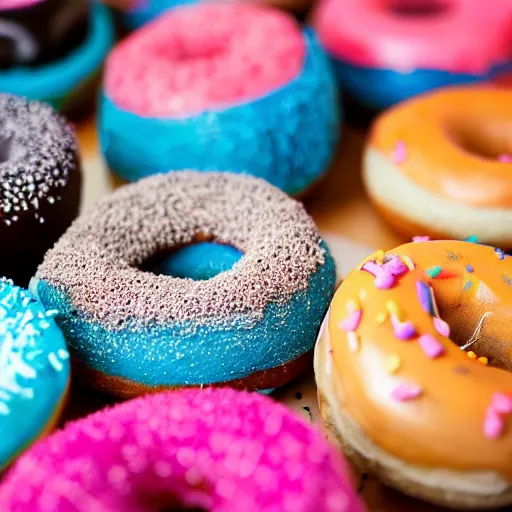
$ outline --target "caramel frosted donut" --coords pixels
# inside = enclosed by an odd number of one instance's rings
[[[510,325],[512,320],[512,259],[493,247],[455,241],[420,242],[400,246],[386,254],[379,250],[346,278],[335,295],[316,346],[315,369],[322,414],[327,425],[337,436],[356,463],[380,476],[385,482],[409,494],[455,508],[487,508],[512,504],[512,374]]]
[[[512,139],[509,135],[512,123],[512,90],[476,86],[445,89],[401,104],[380,116],[373,125],[364,160],[364,176],[367,189],[373,201],[394,227],[409,236],[419,232],[442,238],[464,239],[476,234],[481,241],[503,246],[512,246]]]

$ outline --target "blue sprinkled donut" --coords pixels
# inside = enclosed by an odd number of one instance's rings
[[[48,62],[19,64],[0,70],[0,91],[6,92],[49,103],[56,108],[67,113],[80,111],[82,102],[88,102],[99,74],[104,59],[114,42],[114,30],[111,16],[107,8],[96,2],[90,2],[90,17],[88,31],[78,45],[73,47],[67,52]],[[45,0],[47,4],[51,0]]]
[[[4,469],[16,456],[40,437],[53,429],[57,422],[64,404],[69,382],[69,356],[63,335],[57,326],[53,318],[55,311],[46,311],[27,290],[14,286],[10,281],[3,279],[0,283],[0,433],[0,471]]]
[[[262,180],[247,175],[178,171],[151,177],[121,188],[100,201],[96,208],[80,216],[46,256],[31,284],[31,289],[46,307],[60,310],[56,320],[65,334],[77,365],[77,376],[92,386],[115,395],[126,397],[164,388],[227,384],[241,388],[265,390],[283,385],[308,367],[316,335],[334,289],[335,279],[334,263],[313,222],[301,204]],[[212,276],[198,276],[187,270],[189,277],[177,277],[149,271],[148,262],[160,255],[197,243],[197,251],[205,253],[204,242],[231,246],[244,255],[229,269]],[[214,250],[207,257],[216,258]]]
[[[289,15],[267,7],[249,4],[207,3],[174,9],[118,44],[107,60],[99,123],[101,147],[109,167],[125,180],[133,181],[155,173],[191,168],[203,171],[226,171],[248,173],[262,178],[292,195],[300,195],[312,186],[327,170],[332,159],[340,133],[340,113],[335,82],[328,60],[312,31],[304,30]]]

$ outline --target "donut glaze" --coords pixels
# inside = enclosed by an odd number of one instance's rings
[[[69,356],[63,336],[53,319],[56,311],[45,311],[29,292],[17,287],[5,279],[0,281],[0,429],[2,433],[0,440],[0,470],[4,469],[16,456],[43,434],[53,429],[64,401],[69,381]]]
[[[510,27],[512,16],[512,5],[509,0],[498,0],[491,5],[470,0],[326,0],[319,3],[314,19],[314,25],[324,46],[333,58],[337,75],[347,92],[364,106],[373,109],[386,108],[411,96],[444,86],[492,80],[511,71],[510,53],[512,46]],[[475,33],[481,34],[477,39]]]
[[[508,135],[512,120],[512,94],[510,90],[479,86],[451,88],[415,98],[382,114],[372,126],[364,160],[364,179],[370,196],[397,229],[412,237],[414,226],[421,232],[442,237],[461,239],[476,235],[480,241],[507,247],[512,245],[512,174],[512,142]]]
[[[114,394],[133,395],[161,388],[228,383],[238,387],[265,390],[283,385],[305,368],[321,322],[333,293],[335,280],[334,263],[315,226],[302,205],[262,180],[243,175],[184,171],[155,176],[122,188],[100,201],[96,209],[81,215],[45,258],[30,286],[47,307],[61,311],[57,319],[77,360],[93,372],[84,378],[91,384]],[[184,279],[141,271],[140,267],[160,253],[199,242],[211,241],[232,246],[244,255],[231,269],[206,280]]]
[[[78,212],[81,184],[81,168],[75,134],[66,121],[47,105],[6,94],[0,94],[0,237],[2,244],[0,255],[0,274],[13,279],[16,284],[26,286],[46,252],[65,231]]]
[[[325,172],[331,160],[339,134],[339,112],[334,80],[325,55],[311,30],[301,31],[297,22],[284,13],[262,6],[247,4],[206,3],[176,9],[127,38],[114,49],[107,61],[99,125],[102,150],[111,169],[123,178],[131,181],[158,172],[188,168],[249,173],[263,178],[291,194],[303,193]]]
[[[0,506],[12,512],[57,510],[65,512],[103,511],[147,512],[157,510],[197,509],[215,512],[241,511],[256,512],[363,512],[364,508],[350,486],[348,470],[338,452],[329,445],[323,435],[283,406],[259,395],[225,389],[209,389],[157,394],[126,402],[73,423],[36,446],[17,463],[0,489]]]
[[[114,40],[114,33],[111,16],[106,8],[97,2],[87,3],[90,7],[90,21],[88,30],[80,43],[55,58],[30,67],[19,65],[0,70],[0,91],[6,92],[49,103],[56,108],[67,113],[80,110],[78,103],[89,97],[103,61]],[[79,5],[73,0],[73,6]],[[63,10],[58,8],[60,14]]]
[[[511,314],[512,259],[493,247],[458,241],[421,241],[401,246],[387,253],[379,250],[347,277],[336,293],[316,349],[316,375],[322,401],[327,408],[321,412],[340,437],[387,482],[411,494],[456,507],[482,508],[512,504],[512,375],[510,326]]]

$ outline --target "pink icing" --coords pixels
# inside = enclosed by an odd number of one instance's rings
[[[502,393],[494,393],[492,398],[491,407],[497,412],[503,414],[512,414],[512,396]]]
[[[504,428],[504,422],[500,415],[490,407],[487,411],[484,422],[484,434],[487,438],[492,439],[496,439],[501,436]]]
[[[424,352],[428,357],[433,359],[443,355],[445,351],[443,345],[434,337],[428,334],[423,334],[418,340],[421,347]]]
[[[421,242],[426,242],[430,240],[430,237],[428,236],[414,236],[413,238],[412,236],[412,241],[416,243]]]
[[[44,2],[46,0],[0,0],[0,10],[15,9],[19,9],[24,8],[40,3]]]
[[[512,12],[512,0],[496,0],[491,3],[478,0],[407,0],[323,0],[319,5],[314,20],[314,25],[324,46],[335,56],[356,65],[365,67],[388,68],[406,72],[416,69],[435,69],[465,73],[485,73],[495,64],[509,60],[512,43],[512,34],[510,27]],[[434,5],[429,14],[405,15],[397,13],[405,7],[414,3],[428,7]]]
[[[409,340],[416,336],[416,331],[411,321],[406,321],[402,322],[394,315],[391,316],[391,321],[393,328],[395,337],[401,340]]]
[[[195,114],[210,108],[221,108],[260,97],[284,85],[299,75],[302,69],[306,50],[303,36],[296,21],[286,14],[264,6],[245,3],[201,3],[175,9],[139,30],[117,45],[107,60],[105,76],[105,89],[108,96],[119,107],[143,116],[182,116]]]
[[[401,383],[396,386],[391,392],[391,396],[394,400],[401,401],[406,401],[415,399],[420,397],[424,393],[421,387],[415,384],[409,383]]]
[[[0,509],[12,512],[76,511],[115,512],[148,512],[174,506],[195,507],[217,512],[239,511],[250,512],[361,512],[365,510],[350,485],[347,469],[338,450],[329,445],[322,434],[284,407],[261,395],[235,391],[226,388],[162,393],[126,402],[67,425],[65,429],[38,443],[17,461],[0,488]]]
[[[448,323],[438,317],[434,317],[433,320],[434,325],[438,333],[442,335],[442,336],[449,337],[450,333],[450,327]]]
[[[349,314],[344,320],[340,322],[340,328],[345,332],[354,332],[358,328],[362,315],[362,310],[356,310]]]

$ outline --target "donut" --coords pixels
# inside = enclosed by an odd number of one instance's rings
[[[37,439],[54,429],[58,421],[64,404],[69,382],[69,356],[63,334],[58,328],[53,318],[55,311],[46,311],[27,290],[18,287],[4,278],[0,280],[0,429],[2,433],[0,440],[0,472],[6,468],[17,456]],[[8,510],[2,506],[1,510]]]
[[[63,512],[113,511],[140,512],[159,510],[183,510],[269,512],[365,512],[352,487],[347,467],[337,451],[325,440],[324,435],[283,406],[263,396],[227,389],[209,389],[159,393],[129,401],[69,424],[62,430],[37,445],[18,461],[0,488],[0,503],[11,512],[46,512],[52,510]]]
[[[89,386],[116,396],[129,397],[161,389],[209,385],[229,385],[239,388],[266,390],[282,386],[307,369],[318,330],[334,290],[335,278],[334,263],[313,222],[302,205],[262,180],[247,175],[180,171],[153,176],[121,188],[100,201],[95,209],[81,215],[47,254],[31,284],[31,289],[48,309],[58,309],[57,321],[65,335],[77,365],[76,377]],[[208,242],[231,246],[244,254],[230,269],[205,279],[188,269],[188,274],[175,276],[148,269],[147,262],[170,253],[171,260],[178,257],[172,250],[192,246],[196,242]],[[198,261],[198,252],[215,260],[215,253],[198,246],[190,265]]]
[[[86,110],[95,95],[95,88],[103,61],[114,40],[114,33],[111,17],[107,9],[98,3],[87,0],[7,0],[0,4],[0,91],[27,97],[34,100],[45,101],[68,115],[76,116]]]
[[[370,197],[384,217],[396,229],[409,237],[419,232],[437,238],[465,239],[475,235],[479,241],[505,247],[512,247],[512,182],[509,175],[511,169],[512,141],[508,135],[508,124],[512,117],[512,94],[510,90],[481,86],[466,86],[437,91],[411,100],[384,113],[375,121],[366,147],[363,166],[364,181]]]
[[[0,254],[0,274],[13,279],[16,284],[26,286],[46,252],[62,234],[77,215],[81,188],[81,166],[74,132],[64,119],[49,106],[7,94],[0,94],[0,239],[3,245]]]
[[[171,9],[185,5],[202,1],[200,0],[146,0],[141,2],[126,0],[113,0],[109,2],[122,11],[121,18],[124,26],[128,29],[136,29],[155,19]],[[303,16],[311,6],[313,0],[264,0],[265,4],[281,9],[289,11],[299,16]]]
[[[512,44],[510,25],[512,18],[512,4],[507,0],[497,0],[491,4],[472,0],[325,0],[319,3],[312,20],[320,40],[334,61],[336,75],[347,94],[359,104],[370,110],[380,110],[413,96],[435,88],[493,80],[512,70],[510,55]]]
[[[511,309],[512,259],[494,247],[459,241],[429,241],[419,236],[415,241],[387,252],[378,251],[368,258],[345,279],[335,295],[324,323],[315,351],[315,371],[321,411],[327,428],[335,434],[356,464],[375,473],[386,483],[406,493],[452,508],[484,509],[512,504],[512,393],[510,325]]]
[[[241,3],[207,3],[175,9],[133,34],[117,45],[107,59],[99,123],[101,147],[108,165],[116,174],[129,181],[171,169],[189,169],[240,172],[256,175],[293,195],[304,193],[325,173],[332,158],[339,135],[339,114],[334,80],[325,54],[310,30],[301,31],[298,23],[286,14],[264,6]]]

